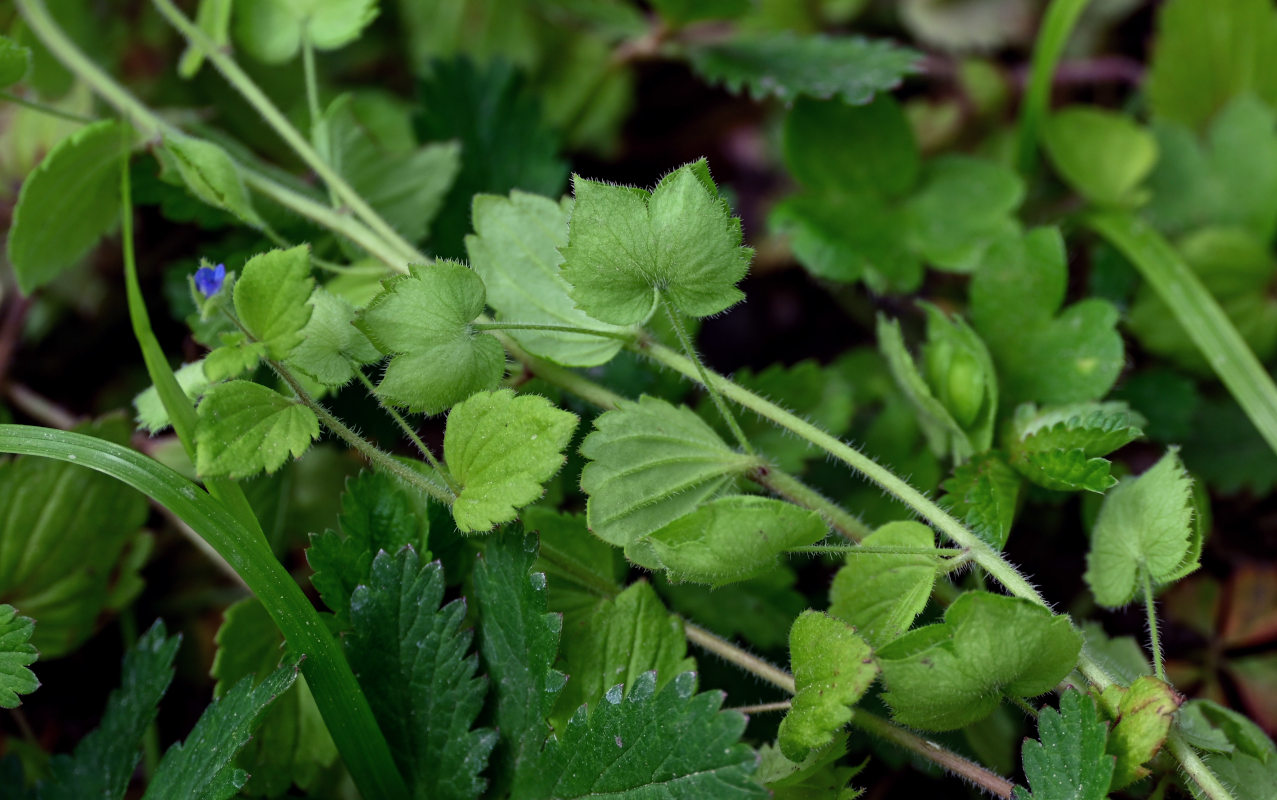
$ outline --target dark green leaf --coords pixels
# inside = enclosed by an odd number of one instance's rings
[[[38,659],[37,649],[30,643],[35,624],[30,618],[22,616],[10,605],[0,603],[0,708],[17,708],[21,703],[18,694],[30,694],[39,687],[40,683],[28,666]]]
[[[1000,550],[1005,546],[1015,516],[1021,485],[1020,478],[998,451],[988,451],[955,468],[952,476],[940,484],[947,494],[940,501],[943,507],[961,519],[986,542]]]
[[[1068,690],[1061,696],[1060,711],[1044,708],[1038,718],[1040,741],[1026,740],[1023,746],[1023,765],[1032,790],[1031,794],[1018,786],[1015,791],[1016,800],[1106,800],[1113,768],[1113,757],[1105,753],[1107,734],[1106,725],[1099,719],[1094,702],[1089,696],[1075,690]]]
[[[0,89],[4,89],[23,80],[29,71],[31,64],[31,50],[19,44],[6,36],[0,36]]]
[[[1062,491],[1084,490],[1101,493],[1117,483],[1110,473],[1110,463],[1102,457],[1143,436],[1143,420],[1123,403],[1103,403],[1083,403],[1039,409],[1032,404],[1024,404],[1016,410],[1009,447],[1010,464],[1027,479],[1045,488]]]

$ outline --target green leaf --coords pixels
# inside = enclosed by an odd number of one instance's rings
[[[1153,674],[1153,667],[1140,643],[1132,636],[1109,637],[1100,623],[1088,620],[1081,625],[1085,639],[1085,648],[1088,656],[1118,682],[1124,684],[1131,684],[1141,676]]]
[[[652,6],[664,21],[677,28],[693,22],[716,19],[731,19],[740,17],[751,9],[750,0],[653,0]]]
[[[1102,457],[1143,436],[1142,418],[1130,411],[1124,402],[1084,403],[1038,409],[1032,404],[1021,405],[1015,412],[1009,446],[1010,464],[1025,478],[1045,488],[1061,491],[1084,490],[1101,493],[1118,483],[1110,474],[1110,463]]]
[[[1058,230],[1040,227],[1022,236],[1006,236],[989,248],[976,271],[970,289],[970,318],[991,352],[1001,381],[1003,403],[1013,407],[1027,401],[1047,403],[1074,403],[1099,399],[1111,388],[1124,364],[1123,342],[1116,329],[1118,311],[1107,301],[1090,298],[1061,309],[1065,296],[1067,273],[1064,246]]]
[[[237,331],[220,335],[222,345],[210,351],[203,360],[204,377],[208,383],[214,383],[255,371],[261,361],[269,357],[267,344],[251,341],[242,333]]]
[[[515,189],[556,197],[562,192],[568,172],[567,165],[559,156],[559,135],[545,123],[537,98],[525,88],[523,77],[509,61],[498,57],[480,68],[465,57],[447,61],[432,61],[419,87],[420,106],[425,110],[417,119],[416,128],[421,142],[460,141],[462,157],[461,169],[432,228],[431,243],[435,254],[449,258],[461,258],[465,253],[463,239],[471,230],[471,201],[476,194],[506,194]]]
[[[1014,216],[1024,197],[1024,184],[1010,168],[989,160],[949,154],[926,164],[919,189],[904,204],[901,211],[907,244],[925,261],[940,269],[965,273],[974,270],[988,247],[1000,236],[1020,231]]]
[[[797,36],[790,32],[738,34],[723,42],[688,47],[687,56],[696,72],[711,83],[721,83],[735,93],[747,87],[751,96],[760,100],[770,95],[788,103],[802,96],[826,99],[837,97],[847,103],[857,105],[869,102],[876,93],[892,89],[918,68],[919,54],[915,51],[898,47],[884,40],[870,40],[854,37]]]
[[[556,705],[553,722],[554,730],[564,730],[576,710],[584,704],[597,705],[608,691],[618,684],[632,688],[644,673],[654,670],[658,689],[681,673],[695,669],[695,661],[687,657],[687,644],[681,619],[669,613],[649,583],[641,581],[628,587],[614,598],[599,603],[592,613],[565,624],[562,651],[563,663],[570,677]]]
[[[940,484],[947,494],[940,501],[941,506],[961,519],[981,538],[999,550],[1005,546],[1015,516],[1022,481],[998,451],[990,451],[976,456],[970,461],[955,468],[952,476]]]
[[[846,563],[836,574],[830,588],[830,614],[854,626],[859,634],[874,647],[883,647],[901,636],[926,606],[935,582],[938,564],[937,559],[930,555],[852,553],[846,557]],[[934,533],[926,525],[913,521],[899,521],[884,525],[863,540],[862,545],[872,547],[934,548]]]
[[[560,202],[516,190],[508,198],[482,194],[474,197],[472,216],[475,233],[464,239],[472,268],[482,278],[488,290],[487,303],[496,310],[499,321],[568,326],[622,332],[624,328],[599,322],[576,307],[570,295],[571,287],[559,271],[564,258],[558,250],[568,243],[568,221],[572,211],[572,201],[566,198]],[[512,330],[508,334],[530,353],[567,366],[592,366],[608,362],[623,346],[619,340],[570,333]]]
[[[1016,786],[1015,800],[1106,800],[1114,766],[1112,757],[1104,752],[1107,736],[1106,726],[1098,716],[1095,703],[1091,697],[1071,688],[1061,696],[1059,711],[1045,707],[1038,717],[1039,741],[1025,740],[1022,750],[1023,765],[1033,793]]]
[[[315,574],[311,576],[311,582],[327,605],[345,624],[351,596],[358,585],[367,582],[374,556],[380,551],[396,552],[407,545],[425,553],[428,540],[429,522],[424,502],[410,489],[388,474],[366,470],[347,482],[346,491],[342,496],[339,520],[341,533],[331,530],[311,536],[307,559]]]
[[[1243,714],[1206,699],[1193,699],[1181,706],[1177,719],[1179,729],[1192,744],[1200,749],[1216,752],[1232,752],[1237,751],[1266,763],[1275,754],[1273,743],[1261,728]]]
[[[143,736],[157,714],[157,705],[167,689],[173,675],[172,663],[180,643],[180,637],[167,638],[163,622],[157,621],[125,656],[121,676],[121,687],[111,692],[97,728],[82,739],[72,755],[56,755],[49,763],[49,777],[38,786],[38,796],[43,800],[81,800],[92,797],[112,800],[123,797],[140,758]]]
[[[1070,620],[1028,600],[970,590],[959,597],[945,613],[944,622],[918,628],[877,651],[887,691],[883,696],[899,723],[928,730],[953,730],[983,719],[997,708],[1003,695],[1028,698],[1050,691],[1075,667],[1082,643],[1082,635],[1072,627]]]
[[[1265,241],[1270,240],[1277,226],[1277,130],[1277,116],[1272,108],[1250,93],[1242,93],[1215,115],[1201,140],[1191,129],[1171,122],[1155,122],[1153,128],[1161,155],[1148,183],[1154,195],[1145,212],[1158,228],[1171,233],[1185,233],[1209,225],[1243,226]]]
[[[406,107],[391,103],[379,94],[345,94],[335,100],[324,113],[333,164],[354,189],[385,221],[410,242],[419,242],[425,238],[431,222],[442,208],[444,199],[461,169],[461,146],[456,142],[440,142],[417,147]]]
[[[1147,199],[1148,194],[1138,189],[1158,159],[1157,143],[1153,135],[1125,115],[1096,108],[1076,106],[1061,110],[1050,117],[1041,133],[1046,151],[1057,171],[1067,183],[1089,201],[1104,206],[1137,206]]]
[[[20,82],[25,78],[30,69],[32,58],[31,50],[4,36],[0,36],[0,90]]]
[[[732,639],[739,637],[764,650],[772,650],[785,646],[787,628],[798,614],[807,607],[807,599],[795,589],[796,575],[788,565],[782,565],[755,578],[715,588],[694,584],[674,584],[664,579],[663,573],[657,573],[653,580],[671,607],[722,637]]]
[[[499,341],[489,334],[471,331],[470,324],[485,308],[485,290],[482,280],[464,265],[440,260],[430,267],[413,266],[411,274],[386,280],[384,290],[366,307],[357,325],[384,354],[393,355],[377,388],[378,394],[391,403],[430,414],[439,413],[475,393],[494,387],[505,371],[505,353]]]
[[[746,718],[737,712],[719,711],[724,695],[719,691],[696,694],[696,673],[682,673],[658,692],[655,673],[647,672],[624,692],[621,686],[613,687],[595,707],[579,709],[560,738],[549,739],[537,770],[541,785],[515,797],[553,797],[565,800],[604,796],[621,800],[649,798],[676,800],[767,798],[768,792],[751,779],[757,764],[757,755],[739,740],[745,728]]]
[[[338,49],[356,40],[378,14],[378,0],[255,0],[251,3],[238,5],[234,20],[235,41],[257,60],[272,64],[287,62],[297,55],[306,37],[317,50]]]
[[[38,659],[36,647],[30,643],[35,626],[32,619],[22,616],[10,605],[0,603],[0,707],[8,709],[16,708],[22,703],[17,695],[33,693],[41,684],[28,666]]]
[[[804,760],[812,749],[827,746],[852,717],[851,707],[858,702],[878,674],[878,668],[872,659],[870,646],[850,625],[826,614],[808,610],[796,619],[790,631],[790,656],[796,689],[791,708],[779,726],[778,743],[787,758],[797,762]]]
[[[170,426],[171,421],[155,387],[150,386],[134,398],[133,402],[137,412],[136,419],[140,427],[153,435]],[[181,365],[174,373],[178,384],[189,400],[193,403],[201,397],[208,387],[210,382],[205,373],[204,361],[203,360]]]
[[[266,387],[246,381],[237,380],[214,386],[206,393],[199,406],[196,433],[196,471],[203,476],[249,477],[263,471],[273,472],[285,463],[289,456],[300,457],[320,434],[318,419],[311,409]]]
[[[379,359],[380,352],[355,325],[356,310],[347,300],[321,287],[316,287],[308,302],[311,308],[310,318],[300,332],[301,342],[288,354],[287,363],[323,385],[333,387],[344,385],[354,378],[356,368]]]
[[[299,673],[296,665],[285,664],[256,686],[252,677],[245,678],[205,710],[184,742],[172,745],[161,760],[142,800],[182,797],[197,797],[203,800],[223,800],[235,796],[248,780],[248,774],[234,765],[234,758],[249,741],[273,702],[291,687]]]
[[[445,588],[442,566],[437,562],[422,564],[412,548],[401,549],[394,556],[382,550],[373,561],[368,584],[357,587],[351,599],[350,616],[354,627],[344,640],[346,653],[393,751],[396,761],[417,797],[459,800],[478,798],[487,783],[479,776],[497,739],[495,730],[473,728],[487,692],[487,680],[476,676],[478,658],[469,652],[472,634],[461,628],[466,614],[466,601],[457,599],[440,608]]]
[[[759,766],[754,778],[771,790],[775,800],[855,800],[862,793],[848,784],[864,768],[864,763],[855,768],[838,764],[846,754],[848,737],[845,733],[835,735],[833,743],[821,749],[813,751],[798,764],[783,755],[779,747],[767,744],[759,748]]]
[[[293,785],[312,790],[338,758],[338,752],[329,734],[305,679],[301,676],[291,689],[278,698],[264,716],[256,733],[235,759],[235,765],[251,775],[243,793],[254,796],[276,796],[287,794]],[[259,600],[249,598],[235,603],[226,610],[215,639],[218,648],[209,674],[216,679],[215,696],[222,697],[248,675],[254,680],[264,680],[279,667],[286,653],[283,636]]]
[[[611,544],[622,548],[688,514],[756,463],[755,459],[732,451],[702,418],[686,407],[676,407],[663,400],[643,395],[637,403],[627,401],[596,418],[594,431],[583,440],[580,453],[591,461],[582,470],[581,489],[588,495],[587,518],[591,531]]]
[[[313,311],[307,302],[311,295],[314,281],[310,276],[310,255],[308,246],[303,245],[285,250],[274,250],[254,256],[246,262],[233,288],[234,304],[240,321],[256,341],[266,345],[272,359],[284,360],[302,340],[302,333]]]
[[[28,294],[51,281],[80,260],[117,222],[120,210],[118,187],[120,160],[129,144],[123,124],[108,119],[85,126],[53,147],[24,181],[14,209],[7,242],[7,254],[21,291]]]
[[[37,622],[31,642],[46,660],[69,654],[93,633],[114,589],[116,566],[127,545],[147,519],[148,510],[144,497],[77,465],[34,458],[0,460],[0,602],[17,608]],[[120,416],[76,428],[85,433],[116,442],[127,442],[131,428]]]
[[[537,533],[540,539],[540,557],[535,569],[546,572],[548,582],[547,606],[552,611],[564,614],[564,628],[579,632],[589,627],[591,621],[611,597],[621,592],[629,569],[619,550],[590,533],[583,514],[558,513],[538,506],[523,509],[519,516],[526,529]],[[562,700],[559,706],[560,719],[565,722],[576,706],[567,707]]]
[[[1151,676],[1142,676],[1128,687],[1113,685],[1105,689],[1101,698],[1115,722],[1108,739],[1107,752],[1117,758],[1110,788],[1115,791],[1126,787],[1150,774],[1150,770],[1143,766],[1157,754],[1167,738],[1176,712],[1184,700],[1168,684]]]
[[[921,171],[920,153],[908,120],[901,105],[888,95],[881,95],[863,105],[850,105],[836,101],[817,101],[802,97],[795,103],[784,119],[783,150],[785,164],[794,178],[809,188],[841,192],[860,188],[889,197],[902,196],[915,187]],[[864,158],[866,152],[874,153],[874,158]]]
[[[1252,90],[1270,104],[1277,102],[1277,30],[1277,14],[1266,0],[1224,0],[1206,5],[1190,0],[1170,0],[1159,9],[1156,38],[1147,79],[1147,94],[1154,114],[1198,129],[1211,119],[1220,108],[1241,91]]]
[[[644,323],[662,298],[683,313],[699,318],[718,313],[744,299],[736,284],[745,276],[753,250],[742,246],[741,220],[733,217],[710,177],[704,159],[679,168],[664,176],[652,192],[574,177],[575,203],[570,221],[567,247],[563,248],[562,276],[572,285],[571,297],[581,309],[597,319],[620,325]]]
[[[217,47],[227,47],[230,43],[230,25],[234,0],[200,0],[195,19],[195,23]],[[205,56],[204,50],[189,43],[179,62],[178,73],[184,79],[191,79],[201,69]]]
[[[478,393],[453,407],[448,417],[444,441],[444,454],[447,467],[461,487],[451,509],[459,529],[470,532],[491,530],[497,524],[513,521],[518,509],[542,497],[544,483],[557,473],[565,461],[564,450],[570,441],[578,420],[574,414],[557,408],[544,397],[529,395],[515,396],[513,390],[504,390]]]
[[[1092,532],[1085,578],[1099,604],[1108,607],[1124,606],[1136,596],[1145,574],[1154,586],[1177,579],[1198,566],[1193,539],[1196,535],[1193,521],[1192,480],[1183,467],[1176,450],[1172,449],[1150,469],[1138,477],[1124,480],[1107,494]]]
[[[775,567],[779,555],[792,548],[814,544],[824,538],[829,529],[819,514],[784,501],[749,495],[733,495],[716,498],[625,547],[626,555],[634,562],[652,569],[665,569],[672,580],[702,583],[715,586],[750,578]]]
[[[260,229],[265,224],[255,210],[238,168],[224,149],[215,143],[184,135],[171,135],[165,137],[157,155],[163,165],[174,167],[180,180],[193,195],[208,205],[228,212],[245,224]]]
[[[500,735],[493,760],[492,796],[511,788],[515,799],[536,797],[532,788],[547,774],[540,754],[550,732],[547,721],[567,677],[553,669],[563,618],[545,611],[545,579],[542,573],[529,573],[537,555],[536,536],[525,536],[516,523],[488,540],[474,571],[475,599],[478,605],[481,654],[496,696],[495,723]]]

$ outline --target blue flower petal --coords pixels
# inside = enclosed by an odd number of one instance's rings
[[[210,297],[220,291],[226,275],[225,265],[220,263],[213,268],[207,267],[200,267],[195,274],[194,279],[196,287],[205,297]]]

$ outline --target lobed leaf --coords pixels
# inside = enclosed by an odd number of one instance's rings
[[[378,394],[390,403],[430,414],[439,413],[475,393],[492,388],[505,372],[505,353],[499,341],[489,334],[472,332],[470,325],[485,309],[485,290],[482,280],[464,265],[440,260],[430,267],[412,266],[411,274],[386,280],[383,290],[363,312],[357,324],[380,351],[392,357],[377,388]]]
[[[1096,108],[1075,106],[1058,111],[1049,118],[1042,131],[1044,147],[1056,169],[1069,185],[1092,203],[1104,206],[1139,206],[1147,199],[1148,194],[1139,190],[1140,185],[1152,170],[1158,158],[1157,142],[1153,135],[1125,115]]]
[[[263,471],[273,472],[285,463],[289,456],[300,457],[319,434],[319,421],[311,409],[269,388],[248,381],[237,380],[211,387],[200,402],[195,436],[196,470],[202,476],[248,477]]]
[[[1016,513],[1021,487],[1021,479],[998,451],[989,451],[976,456],[970,461],[955,468],[953,474],[940,485],[947,492],[940,500],[941,506],[963,520],[980,538],[999,550],[1005,546]]]
[[[929,730],[953,730],[983,719],[997,708],[1003,695],[1028,698],[1052,690],[1075,666],[1083,640],[1066,616],[1055,615],[1043,607],[1024,599],[968,590],[949,607],[942,622],[918,628],[879,649],[878,659],[888,691],[882,696],[899,723]]]
[[[518,509],[539,499],[544,491],[543,486],[562,466],[565,460],[564,451],[570,441],[579,419],[573,414],[558,408],[543,397],[531,395],[515,396],[513,390],[504,389],[496,392],[477,393],[453,407],[448,417],[444,440],[444,454],[447,467],[461,487],[451,509],[459,529],[467,532],[491,530],[497,524],[513,521]]]
[[[925,607],[935,583],[938,561],[931,555],[852,553],[836,574],[830,588],[830,614],[852,625],[870,645],[880,648],[900,637]],[[860,543],[868,547],[903,547],[927,549],[934,548],[935,535],[926,525],[913,521],[899,521],[883,525]]]
[[[1009,448],[1010,464],[1027,479],[1044,488],[1062,491],[1084,490],[1102,493],[1118,482],[1110,474],[1110,462],[1103,457],[1143,436],[1143,419],[1119,402],[1069,404],[1040,410],[1033,404],[1022,405],[1015,411]]]
[[[718,313],[744,299],[736,284],[745,276],[753,250],[742,246],[741,222],[729,210],[709,176],[705,160],[696,161],[666,174],[652,192],[573,177],[575,199],[561,273],[572,287],[571,296],[579,308],[595,318],[621,326],[646,322],[662,298],[680,312],[699,318]]]
[[[828,746],[852,717],[851,706],[855,705],[873,682],[878,673],[869,644],[857,634],[855,628],[827,614],[808,610],[796,619],[790,631],[789,649],[796,690],[790,710],[780,724],[777,743],[788,759],[799,762],[806,758],[811,750]]]
[[[1015,791],[1015,800],[1106,800],[1114,766],[1113,757],[1105,753],[1107,734],[1106,725],[1099,719],[1094,700],[1087,695],[1071,689],[1061,696],[1059,711],[1045,707],[1038,717],[1039,741],[1025,739],[1022,749],[1024,770],[1032,790],[1032,795],[1019,786]]]
[[[12,605],[0,604],[0,708],[12,709],[22,705],[18,694],[30,694],[40,686],[40,682],[28,667],[38,659],[38,651],[30,642],[35,626],[33,619],[20,615]]]
[[[354,324],[357,313],[353,305],[343,297],[334,294],[322,287],[316,287],[307,303],[311,309],[310,318],[300,332],[301,342],[288,354],[287,363],[321,384],[330,387],[342,386],[354,378],[356,369],[379,359],[381,353]]]
[[[233,290],[235,308],[240,322],[257,343],[265,345],[270,357],[277,360],[284,360],[302,342],[302,333],[313,311],[307,302],[311,295],[314,281],[310,276],[310,255],[308,246],[303,245],[285,250],[274,250],[254,256],[246,262]]]
[[[255,0],[237,9],[234,19],[235,41],[256,59],[271,64],[280,64],[291,60],[298,54],[304,40],[308,40],[318,50],[338,49],[356,40],[378,14],[378,0]]]

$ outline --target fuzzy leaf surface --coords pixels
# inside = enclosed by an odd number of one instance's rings
[[[1108,607],[1122,606],[1131,601],[1140,589],[1143,575],[1147,575],[1154,586],[1177,579],[1198,567],[1194,538],[1200,534],[1195,529],[1191,478],[1185,470],[1176,452],[1171,450],[1151,468],[1138,477],[1126,479],[1107,494],[1093,529],[1085,578],[1099,604]]]
[[[687,407],[676,407],[661,399],[644,396],[637,403],[627,402],[595,419],[595,430],[582,441],[581,452],[590,461],[582,471],[581,488],[589,497],[587,505],[588,525],[597,536],[622,548],[689,513],[754,464],[754,460],[731,449],[706,422]]]
[[[571,799],[604,796],[618,800],[696,800],[709,797],[731,800],[768,797],[766,790],[752,779],[758,760],[753,750],[739,741],[745,726],[745,717],[737,712],[720,710],[724,694],[716,690],[697,694],[695,673],[682,673],[657,692],[655,672],[642,674],[627,692],[617,684],[593,708],[581,707],[560,738],[552,738],[547,744],[537,770],[547,789],[533,796]]]
[[[925,607],[936,579],[937,560],[929,555],[891,554],[853,554],[846,556],[846,564],[836,573],[830,589],[830,614],[852,625],[865,640],[875,647],[883,647],[903,634]],[[864,546],[887,547],[934,548],[935,535],[929,527],[914,521],[900,521],[885,524],[862,541]]]
[[[21,615],[10,605],[0,603],[0,708],[15,709],[22,703],[17,695],[33,693],[41,684],[28,667],[38,659],[37,649],[29,642],[35,627],[34,621]]]
[[[596,329],[619,332],[625,329],[598,321],[576,307],[570,295],[571,287],[559,269],[564,260],[559,250],[568,244],[568,221],[572,212],[572,200],[558,201],[516,190],[507,197],[480,194],[474,198],[472,214],[475,234],[467,236],[465,241],[472,268],[481,276],[487,288],[487,303],[497,311],[497,320]],[[592,366],[608,362],[623,346],[619,340],[561,332],[512,330],[508,334],[530,353],[567,366]]]
[[[48,152],[22,184],[7,238],[7,253],[20,290],[28,294],[51,281],[82,258],[95,243],[115,226],[121,210],[118,189],[120,163],[127,141],[122,123],[104,120],[83,127],[60,142]]]
[[[1083,637],[1072,626],[1068,617],[1053,615],[1049,610],[1023,599],[969,590],[949,607],[942,622],[916,629],[877,651],[887,690],[883,696],[898,722],[927,730],[953,730],[983,719],[997,708],[1003,694],[1027,698],[1048,692],[1075,667]]]
[[[1143,420],[1122,402],[1071,404],[1038,410],[1033,404],[1024,404],[1015,411],[1009,448],[1010,463],[1024,477],[1041,487],[1061,491],[1085,490],[1102,493],[1117,483],[1110,473],[1110,462],[1102,457],[1143,436]]]
[[[530,572],[539,551],[535,535],[525,535],[517,523],[488,539],[484,552],[474,567],[475,598],[478,605],[480,649],[496,700],[495,720],[499,738],[493,757],[492,785],[495,792],[511,790],[516,800],[544,797],[535,792],[544,775],[542,748],[550,732],[547,721],[567,678],[554,667],[563,620],[559,615],[546,613],[546,582],[544,574]]]
[[[1020,787],[1015,788],[1015,800],[1103,800],[1107,799],[1114,758],[1105,752],[1107,732],[1104,722],[1100,719],[1093,699],[1075,690],[1068,690],[1061,697],[1059,711],[1045,707],[1038,716],[1039,741],[1025,739],[1022,749],[1023,766],[1033,794]]]
[[[191,194],[208,205],[228,212],[247,225],[258,228],[262,227],[263,221],[255,210],[238,168],[224,149],[215,143],[186,135],[172,135],[164,138],[159,157],[163,165],[175,167],[180,180]]]
[[[801,762],[795,763],[784,756],[779,747],[767,743],[759,748],[760,763],[755,778],[769,789],[776,800],[855,800],[862,793],[850,785],[850,781],[860,772],[865,763],[855,767],[845,766],[840,763],[847,750],[847,733],[834,735],[832,744],[810,753]]]
[[[310,249],[304,245],[285,250],[272,250],[249,259],[234,286],[234,302],[240,321],[256,341],[267,346],[271,358],[283,360],[302,340],[302,332],[313,312],[307,302],[311,295],[314,281],[310,276]]]
[[[870,645],[847,623],[829,615],[810,610],[797,617],[790,631],[789,642],[791,664],[797,690],[790,709],[779,727],[778,744],[791,761],[800,762],[814,749],[828,746],[851,718],[851,707],[858,702],[878,674],[878,668],[872,658]]]
[[[876,93],[896,88],[905,76],[917,70],[919,53],[882,41],[854,37],[799,36],[789,32],[742,34],[721,43],[701,45],[689,48],[688,57],[695,71],[711,83],[721,83],[735,94],[746,88],[755,100],[773,96],[784,102],[791,102],[802,96],[824,99],[838,98],[849,104],[858,105],[869,102]]]
[[[133,403],[137,412],[136,420],[141,428],[152,434],[156,434],[169,426],[171,422],[155,387],[150,386],[135,397]],[[209,380],[206,376],[203,361],[199,361],[181,365],[174,373],[180,387],[186,395],[193,403],[200,398],[209,385]]]
[[[80,741],[72,755],[58,755],[51,758],[49,777],[38,785],[35,796],[41,800],[82,800],[86,798],[102,798],[113,800],[123,797],[140,757],[143,735],[157,713],[157,705],[167,689],[173,675],[172,663],[180,643],[180,637],[167,638],[163,623],[157,621],[125,656],[121,676],[121,686],[111,693],[97,728]]]
[[[443,569],[439,562],[422,563],[413,549],[405,547],[393,555],[382,550],[373,561],[368,583],[357,588],[351,599],[352,632],[344,639],[346,652],[401,771],[406,775],[415,797],[448,800],[472,800],[481,794],[487,782],[479,777],[496,742],[496,731],[473,728],[487,692],[487,680],[476,676],[478,657],[470,652],[472,633],[462,627],[466,612],[466,601],[458,599],[440,607],[445,587]]]
[[[1005,546],[1015,516],[1022,480],[998,451],[988,451],[955,468],[952,476],[940,484],[947,494],[939,501],[944,508],[960,518],[978,535],[991,545],[1000,550]]]
[[[248,477],[263,471],[274,472],[290,457],[299,458],[319,435],[319,421],[312,410],[267,387],[247,381],[236,380],[215,386],[206,393],[197,410],[196,443],[196,470],[202,476]]]
[[[1057,229],[1040,228],[1021,236],[1006,236],[991,246],[977,268],[970,289],[970,314],[974,327],[989,347],[1001,380],[1003,402],[1011,406],[1030,401],[1060,404],[1090,401],[1102,397],[1112,387],[1124,363],[1124,346],[1116,328],[1118,310],[1107,301],[1091,297],[1062,309],[1066,289],[1067,273],[1063,241]]]
[[[751,495],[729,495],[714,499],[625,547],[626,555],[634,562],[652,569],[665,569],[672,580],[717,586],[753,577],[775,566],[779,555],[792,548],[814,544],[824,538],[829,529],[820,514],[784,501]]]
[[[316,287],[308,302],[311,309],[310,318],[300,333],[301,341],[289,354],[288,363],[323,385],[331,387],[342,386],[355,377],[354,370],[360,366],[378,360],[380,353],[360,329],[355,327],[356,310],[348,300],[321,287]]]
[[[234,766],[235,755],[248,743],[272,703],[292,686],[300,671],[295,664],[286,664],[255,686],[253,677],[246,677],[227,693],[207,707],[184,742],[172,745],[161,760],[142,800],[188,797],[203,800],[225,800],[236,795],[248,780],[248,773]]]
[[[744,299],[736,285],[746,274],[753,250],[742,246],[741,221],[732,214],[710,178],[704,159],[679,168],[664,176],[652,192],[574,177],[574,203],[562,270],[563,277],[572,285],[571,295],[578,307],[593,317],[617,325],[645,323],[662,297],[682,313],[699,318],[718,313]]]
[[[463,264],[441,261],[430,267],[413,266],[411,274],[386,280],[384,291],[365,309],[358,325],[379,350],[392,357],[377,388],[381,397],[394,404],[430,414],[439,413],[478,391],[493,388],[505,371],[505,352],[495,336],[470,330],[470,323],[485,310],[485,290],[482,280]]]
[[[256,0],[237,9],[233,19],[236,42],[258,60],[271,64],[281,64],[291,60],[298,54],[305,36],[318,50],[331,50],[345,46],[359,37],[363,30],[378,14],[378,0]]]
[[[1144,766],[1158,753],[1166,739],[1177,711],[1184,699],[1169,685],[1151,676],[1142,676],[1128,687],[1109,686],[1101,697],[1115,721],[1108,739],[1107,752],[1117,758],[1111,784],[1113,790],[1122,789],[1150,774],[1150,770]]]
[[[453,517],[462,531],[488,531],[498,524],[513,520],[518,509],[533,502],[544,494],[543,484],[559,471],[565,461],[564,450],[570,441],[579,419],[573,414],[558,408],[543,397],[531,395],[515,396],[512,389],[477,393],[453,407],[448,418],[444,441],[444,454],[448,469],[461,487],[452,508]]]

